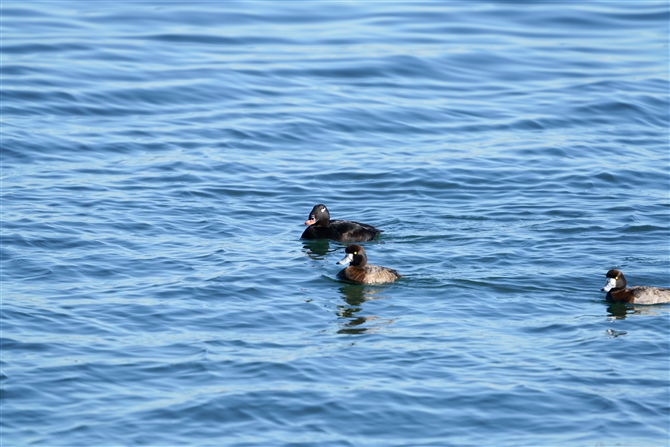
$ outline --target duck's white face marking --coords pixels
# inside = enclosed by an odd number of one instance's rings
[[[614,278],[608,278],[608,280],[606,284],[602,289],[602,291],[607,292],[611,291],[610,290],[616,286],[616,284],[617,280]]]
[[[325,212],[326,210],[325,206],[324,208],[323,206],[321,209],[321,212]]]
[[[351,263],[353,260],[354,255],[351,253],[347,253],[343,259],[340,261],[336,263],[339,264]]]

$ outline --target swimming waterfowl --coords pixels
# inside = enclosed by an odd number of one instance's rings
[[[633,286],[626,289],[626,280],[622,272],[613,268],[607,272],[606,276],[608,279],[606,285],[600,290],[607,293],[606,299],[609,301],[640,304],[653,304],[670,303],[670,289],[647,286]]]
[[[308,239],[329,239],[340,242],[360,242],[373,240],[377,235],[383,231],[369,225],[356,222],[339,220],[330,220],[330,213],[324,204],[318,204],[313,208],[305,225],[310,225],[303,233],[301,238]]]
[[[337,277],[341,279],[364,284],[379,284],[393,282],[402,276],[394,270],[385,267],[370,265],[367,264],[367,257],[364,248],[357,244],[352,244],[347,246],[345,251],[346,255],[338,264],[350,263],[349,266],[338,272]]]

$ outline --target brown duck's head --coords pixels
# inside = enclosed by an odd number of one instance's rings
[[[346,247],[345,252],[346,254],[344,258],[336,264],[344,264],[348,262],[352,266],[361,268],[367,264],[367,257],[365,251],[363,247],[357,244],[351,244]]]
[[[601,291],[608,292],[613,289],[622,289],[626,287],[626,281],[624,276],[622,272],[616,269],[611,269],[606,273],[606,277],[608,278],[607,282]]]

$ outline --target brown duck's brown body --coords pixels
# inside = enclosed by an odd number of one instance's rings
[[[354,282],[366,284],[379,284],[393,282],[402,276],[395,271],[395,270],[379,266],[367,265],[361,268],[350,266],[340,271],[337,275],[338,278]]]
[[[340,271],[337,275],[338,278],[353,282],[365,284],[380,284],[393,282],[402,276],[394,270],[384,267],[367,264],[367,258],[364,248],[357,244],[352,244],[347,247],[345,251],[347,255],[337,264],[349,262],[349,266]]]
[[[610,290],[605,298],[609,301],[642,304],[651,304],[670,303],[670,289],[645,286],[633,286],[625,289],[614,289]]]
[[[609,301],[626,303],[630,303],[650,305],[655,304],[670,303],[670,289],[647,286],[633,286],[626,289],[626,280],[622,272],[615,269],[613,269],[607,272],[606,277],[613,281],[614,286],[610,289],[606,290],[607,286],[611,284],[608,282],[602,291],[607,291],[606,299]]]

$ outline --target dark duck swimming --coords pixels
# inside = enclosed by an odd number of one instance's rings
[[[393,282],[402,276],[394,270],[384,267],[367,264],[367,256],[363,247],[357,244],[352,244],[347,246],[345,251],[346,255],[338,264],[350,263],[349,266],[340,271],[337,275],[338,278],[353,282],[365,284],[380,284]]]
[[[325,205],[319,204],[313,208],[305,225],[310,225],[303,233],[301,237],[305,239],[329,239],[340,242],[357,242],[370,241],[383,231],[376,228],[370,225],[351,221],[337,220],[331,220],[329,212]]]
[[[608,278],[607,282],[601,291],[607,292],[606,298],[608,301],[649,305],[653,304],[670,303],[670,289],[647,286],[633,286],[626,289],[626,280],[622,272],[613,268],[607,272],[606,277]]]

